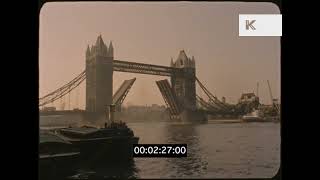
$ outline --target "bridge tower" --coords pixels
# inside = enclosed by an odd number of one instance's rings
[[[174,67],[180,69],[179,71],[174,71],[171,77],[171,82],[172,88],[176,95],[178,103],[180,104],[181,110],[179,117],[181,120],[191,122],[189,121],[200,122],[207,122],[207,115],[203,112],[197,109],[196,102],[197,104],[196,97],[196,74],[195,59],[192,55],[192,58],[188,57],[187,56],[184,50],[181,50],[177,59],[174,62],[171,58],[171,67]]]
[[[114,59],[112,42],[111,41],[108,48],[102,38],[100,34],[96,40],[96,44],[90,47],[88,45],[86,52],[86,111],[90,112],[99,113],[104,113],[108,112],[106,108],[112,103],[113,89],[113,59]]]
[[[195,111],[193,110],[196,110],[196,83],[195,85],[196,80],[195,71],[196,73],[195,64],[195,60],[193,56],[192,57],[192,58],[187,57],[187,56],[184,50],[181,50],[178,57],[174,62],[172,58],[171,59],[171,67],[173,67],[181,69],[181,71],[174,73],[171,77],[171,81],[172,87],[175,92],[180,105],[182,105],[183,109]]]

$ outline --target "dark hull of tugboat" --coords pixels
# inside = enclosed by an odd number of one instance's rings
[[[38,164],[39,166],[39,179],[55,179],[60,177],[64,177],[70,175],[76,170],[74,164],[78,163],[80,159],[80,155],[79,151],[74,153],[65,153],[46,155],[40,155]]]
[[[80,161],[88,163],[91,162],[95,163],[99,161],[103,161],[112,159],[116,159],[117,161],[124,160],[132,159],[133,155],[132,151],[133,144],[138,144],[139,138],[133,135],[133,132],[128,129],[110,129],[82,128],[72,128],[68,129],[57,130],[55,133],[60,137],[69,142],[71,142],[74,147],[80,151]]]
[[[80,156],[80,153],[61,153],[63,154],[49,155],[40,155],[39,162],[40,167],[43,167],[48,165],[50,166],[54,165],[55,166],[61,165],[73,162],[77,160]]]
[[[101,161],[113,159],[116,159],[117,161],[124,160],[132,159],[133,158],[132,151],[133,144],[138,144],[139,138],[137,137],[110,137],[106,138],[84,139],[71,139],[69,140],[74,146],[80,150],[81,154],[81,159],[83,160],[96,162]]]
[[[73,170],[75,170],[75,166],[80,158],[80,154],[79,150],[74,148],[70,142],[66,141],[58,136],[47,130],[40,130],[39,137],[39,156],[38,161],[39,179],[64,179],[60,177],[72,174]]]

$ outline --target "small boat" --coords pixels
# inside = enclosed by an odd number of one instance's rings
[[[73,147],[71,143],[57,136],[49,131],[40,130],[39,139],[39,171],[40,177],[51,176],[59,172],[60,174],[67,173],[72,171],[72,165],[77,161],[80,156],[80,151]]]
[[[253,110],[252,112],[241,117],[241,119],[245,122],[267,122],[267,120],[263,117],[262,117],[260,112],[258,111],[260,110]]]

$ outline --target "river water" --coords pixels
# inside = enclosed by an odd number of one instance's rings
[[[133,162],[125,165],[117,165],[113,162],[106,162],[105,166],[99,168],[79,169],[75,174],[70,176],[71,179],[78,179],[94,177],[148,178],[264,178],[273,177],[277,172],[280,166],[280,123],[223,123],[209,120],[207,124],[199,124],[159,122],[142,122],[128,123],[128,125],[140,139],[139,143],[147,144],[151,143],[158,144],[173,143],[188,144],[188,157],[184,158],[135,158]]]

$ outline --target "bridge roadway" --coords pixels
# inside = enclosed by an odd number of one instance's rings
[[[154,75],[163,76],[171,76],[176,73],[178,73],[182,70],[181,69],[167,66],[156,65],[141,63],[132,62],[117,60],[113,60],[113,71],[126,72],[144,74]]]

